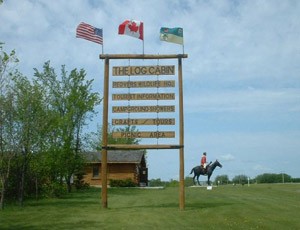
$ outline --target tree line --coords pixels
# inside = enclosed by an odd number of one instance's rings
[[[248,183],[248,179],[250,184],[251,183],[298,183],[300,182],[300,178],[294,178],[291,176],[285,173],[264,173],[252,178],[251,178],[243,174],[234,176],[231,181],[227,175],[220,175],[215,178],[215,184],[239,184],[243,185]]]
[[[289,175],[284,173],[275,174],[277,173],[266,173],[258,175],[256,177],[251,179],[247,176],[243,174],[234,176],[231,180],[229,179],[228,175],[217,175],[214,180],[214,185],[225,185],[229,184],[238,185],[243,185],[248,184],[248,180],[249,178],[249,183],[253,184],[260,183],[300,183],[300,178],[293,178]],[[159,178],[155,178],[157,179],[153,179],[149,180],[149,185],[153,187],[159,186],[168,187],[178,187],[179,185],[179,181],[177,180],[172,180],[174,179],[167,181],[162,180]],[[194,185],[193,178],[191,177],[186,177],[185,180],[185,186],[188,187]],[[206,177],[203,177],[205,181],[204,180],[204,184],[206,184]]]
[[[83,69],[67,71],[66,67],[62,65],[59,78],[48,60],[43,66],[41,70],[35,69],[31,80],[18,71],[16,67],[19,61],[14,50],[8,52],[4,52],[4,44],[0,42],[0,183],[0,208],[3,208],[5,198],[18,200],[21,206],[25,196],[41,194],[47,196],[52,195],[63,188],[63,183],[67,185],[67,191],[71,191],[71,185],[72,175],[82,171],[84,159],[81,153],[85,148],[86,143],[83,129],[95,114],[95,106],[99,105],[101,101],[99,94],[91,91],[93,80],[86,80],[86,73]]]

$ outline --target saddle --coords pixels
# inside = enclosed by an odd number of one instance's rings
[[[211,164],[213,162],[210,162],[206,167],[205,169],[202,164],[201,167],[204,175],[208,174],[207,173],[208,168]]]
[[[204,175],[208,174],[207,173],[207,165],[205,169],[202,164],[201,166],[200,166],[202,170]]]

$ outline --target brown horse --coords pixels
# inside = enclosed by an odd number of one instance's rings
[[[200,185],[199,178],[200,175],[207,175],[208,178],[207,183],[209,186],[210,184],[210,178],[213,172],[217,166],[221,168],[222,168],[222,166],[219,162],[217,159],[215,162],[207,166],[206,171],[205,173],[204,170],[202,166],[197,166],[192,169],[190,173],[191,175],[194,171],[194,174],[193,181],[195,185],[195,177],[197,177],[197,178],[198,185]]]

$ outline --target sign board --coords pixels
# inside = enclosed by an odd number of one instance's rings
[[[113,138],[174,138],[175,136],[175,132],[173,131],[155,131],[151,132],[113,132],[112,135]]]
[[[116,81],[112,82],[112,87],[115,88],[152,88],[175,87],[175,80],[166,80],[162,81]]]
[[[175,75],[175,66],[173,65],[161,66],[155,65],[157,66],[114,66],[112,69],[112,75],[115,76],[125,76],[144,75]]]
[[[143,93],[141,94],[112,94],[112,100],[175,100],[175,93]]]
[[[154,113],[171,112],[175,112],[175,106],[171,105],[172,106],[112,106],[112,112],[115,113]]]
[[[175,118],[154,118],[152,119],[112,119],[112,125],[175,125]]]
[[[107,162],[107,153],[109,149],[117,150],[128,149],[174,149],[174,147],[179,148],[179,160],[180,164],[179,181],[179,206],[182,211],[185,205],[184,167],[184,147],[183,112],[183,98],[182,75],[182,59],[187,58],[187,54],[168,54],[164,55],[142,54],[103,54],[99,57],[104,60],[104,69],[103,116],[102,139],[101,177],[102,189],[101,188],[102,207],[107,208]],[[179,92],[178,105],[179,125],[179,141],[178,145],[166,145],[158,144],[158,142],[154,145],[149,144],[145,145],[130,144],[122,145],[112,145],[108,143],[108,121],[109,109],[110,63],[111,59],[134,59],[147,60],[174,59],[178,59],[178,86]],[[119,81],[113,82],[113,88],[129,88],[128,92],[130,95],[130,88],[150,88],[171,87],[175,87],[175,81],[159,81],[159,75],[175,75],[175,65],[151,66],[116,66],[112,68],[112,76],[128,76],[128,81]],[[147,106],[130,106],[129,102],[127,106],[112,106],[113,113],[146,113],[175,112],[175,105],[167,105]],[[161,131],[157,130],[153,132],[140,131],[130,132],[123,131],[113,132],[113,138],[175,138],[175,131]],[[166,118],[166,123],[159,124],[165,118],[159,118],[157,113],[157,119],[133,119],[119,119],[113,119],[114,125],[125,125],[137,123],[141,123],[149,125],[171,125],[175,124],[175,119],[171,118]],[[152,75],[147,79],[151,81],[131,81],[130,78],[136,75]],[[156,93],[159,93],[157,89]]]

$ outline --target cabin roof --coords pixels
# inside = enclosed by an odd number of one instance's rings
[[[107,163],[140,163],[142,160],[145,153],[145,151],[143,150],[109,150],[107,153]],[[101,162],[102,154],[101,152],[87,152],[83,154],[85,154],[87,162],[90,163],[97,163]]]

